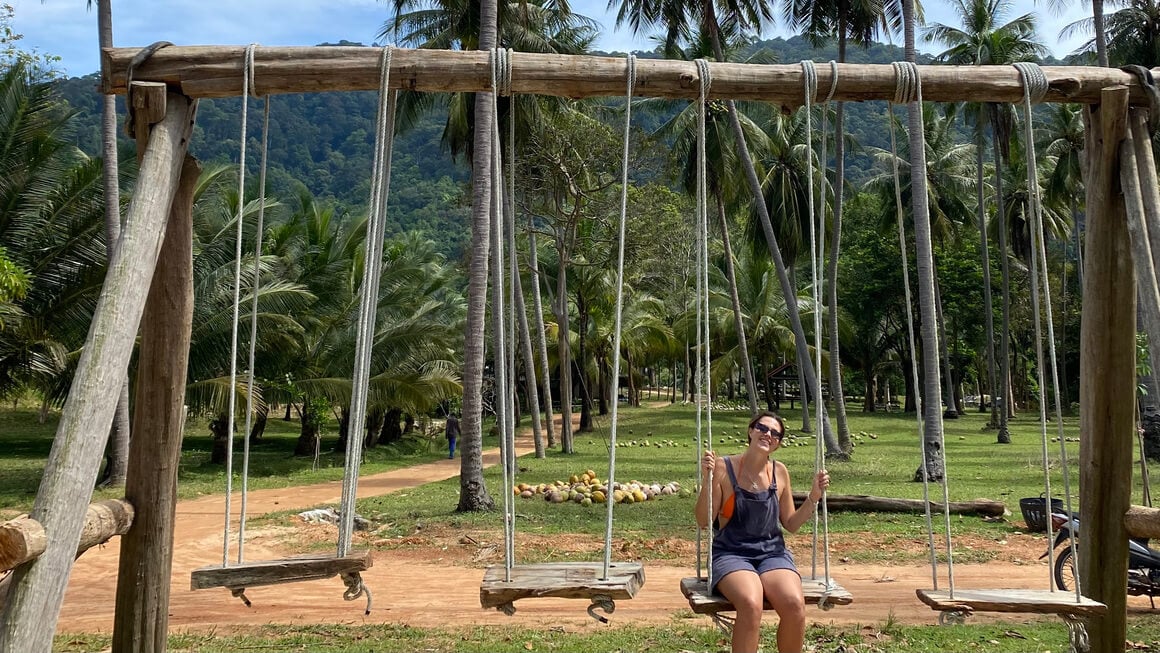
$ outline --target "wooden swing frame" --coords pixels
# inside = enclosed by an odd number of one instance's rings
[[[142,332],[138,382],[134,424],[150,437],[132,439],[126,497],[136,508],[135,527],[123,537],[113,646],[136,651],[163,649],[167,623],[174,504],[183,417],[181,385],[185,378],[192,306],[190,246],[192,189],[198,163],[186,155],[198,99],[240,95],[245,46],[163,46],[128,73],[138,48],[109,48],[102,53],[102,92],[131,95],[129,104],[138,110],[135,133],[143,156],[135,194],[128,209],[118,262],[110,269],[62,416],[32,517],[53,535],[42,555],[16,571],[0,630],[0,647],[43,648],[50,644],[87,507],[75,497],[88,495],[101,459],[100,439],[90,434],[109,429],[121,385],[107,382],[112,371],[127,369],[139,326]],[[1087,245],[1083,295],[1081,465],[1085,528],[1103,537],[1082,539],[1085,555],[1115,567],[1127,556],[1125,540],[1139,524],[1125,525],[1130,500],[1131,438],[1120,437],[1134,428],[1134,407],[1121,399],[1135,393],[1135,275],[1118,170],[1118,153],[1125,136],[1129,107],[1147,107],[1150,101],[1137,77],[1108,67],[1042,67],[1050,88],[1044,101],[1087,104]],[[377,89],[381,49],[340,47],[260,47],[255,55],[256,94]],[[514,53],[512,88],[515,93],[579,97],[623,95],[624,59]],[[392,64],[391,87],[423,92],[489,92],[491,87],[487,52],[396,49]],[[924,98],[932,102],[979,101],[1013,103],[1023,98],[1019,73],[1009,66],[919,66]],[[712,63],[712,97],[765,101],[790,109],[801,105],[802,73],[799,67]],[[636,89],[638,96],[694,98],[699,86],[695,62],[639,60]],[[834,101],[890,100],[896,91],[892,67],[838,63]],[[1098,653],[1123,647],[1125,578],[1105,573],[1086,589],[1109,599],[1107,616],[1089,618]],[[1160,511],[1152,511],[1143,531],[1160,532]],[[830,70],[818,67],[819,89],[831,87]]]

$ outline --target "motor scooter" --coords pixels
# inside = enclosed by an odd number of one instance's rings
[[[1131,596],[1148,596],[1153,609],[1155,609],[1155,598],[1160,595],[1160,551],[1150,548],[1148,539],[1129,539],[1129,560],[1127,594]],[[1039,559],[1046,558],[1052,549],[1056,550],[1054,577],[1057,588],[1064,590],[1072,590],[1075,586],[1075,568],[1072,549],[1070,542],[1071,532],[1075,533],[1078,541],[1080,530],[1079,514],[1074,513],[1070,516],[1063,513],[1051,513],[1051,519],[1056,535],[1048,550]]]

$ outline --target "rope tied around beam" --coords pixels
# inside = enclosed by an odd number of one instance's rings
[[[1038,64],[1031,62],[1017,62],[1012,65],[1020,74],[1023,81],[1025,92],[1025,98],[1032,104],[1041,103],[1045,98],[1049,89],[1049,84],[1047,78]]]
[[[1120,69],[1134,75],[1147,96],[1149,102],[1148,121],[1149,133],[1154,137],[1160,125],[1160,91],[1157,87],[1151,70],[1143,66],[1137,65],[1126,65]]]
[[[256,48],[258,47],[258,43],[252,43],[247,46],[245,55],[246,59],[245,64],[245,70],[247,78],[247,84],[250,96],[256,98],[261,97],[256,88],[255,57]]]
[[[831,82],[829,91],[826,97],[823,101],[823,104],[830,102],[833,98],[837,90],[838,82],[838,66],[836,60],[830,60],[829,63],[831,71]]]
[[[814,62],[811,60],[802,60],[800,63],[803,75],[804,95],[804,105],[808,108],[814,103],[817,93],[818,78]]]
[[[496,47],[489,51],[489,62],[494,72],[494,83],[496,96],[512,96],[512,49]]]
[[[130,61],[126,70],[126,88],[131,88],[134,74],[136,68],[144,64],[149,59],[159,50],[165,47],[173,46],[174,44],[168,41],[157,41],[141,49]],[[126,122],[126,133],[131,139],[135,134],[135,112],[132,102],[126,102],[127,119]]]
[[[893,104],[905,105],[915,101],[919,98],[920,79],[917,65],[911,62],[893,62],[892,66],[894,70],[896,87]]]

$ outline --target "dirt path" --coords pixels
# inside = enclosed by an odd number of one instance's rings
[[[190,572],[197,567],[220,564],[224,497],[216,496],[178,503],[169,626],[176,631],[218,629],[237,625],[335,623],[394,623],[425,627],[478,624],[564,625],[580,628],[600,627],[585,615],[582,602],[550,599],[520,603],[515,619],[480,609],[478,591],[484,570],[450,563],[464,557],[463,552],[447,551],[446,559],[428,546],[419,551],[395,550],[376,552],[375,566],[363,575],[374,594],[374,611],[364,618],[362,599],[350,604],[341,600],[343,586],[338,579],[250,589],[246,592],[254,607],[246,608],[225,590],[190,591]],[[825,612],[810,610],[810,619],[823,623],[876,624],[891,618],[913,624],[935,623],[936,615],[916,600],[914,590],[931,584],[928,566],[891,566],[835,564],[831,575],[855,596],[855,604]],[[61,632],[110,632],[112,625],[119,547],[115,542],[85,554],[74,566],[58,627]],[[688,615],[687,604],[678,590],[679,580],[692,571],[687,567],[646,564],[646,584],[634,600],[620,602],[613,618],[616,623],[668,622],[676,615]],[[959,587],[1043,588],[1047,578],[1044,564],[992,563],[984,565],[955,565],[956,580]],[[342,483],[333,482],[301,487],[252,491],[249,497],[249,514],[254,515],[339,502]],[[359,497],[375,496],[457,476],[459,459],[434,462],[361,478]],[[281,557],[277,539],[256,534],[246,545],[247,559],[256,560]],[[1024,537],[1022,556],[1030,557],[1041,540]],[[496,448],[484,452],[484,465],[496,464],[500,457]],[[1147,601],[1133,598],[1132,611],[1146,611]],[[519,455],[531,452],[530,440],[518,443]],[[977,621],[996,620],[994,616],[978,615]]]

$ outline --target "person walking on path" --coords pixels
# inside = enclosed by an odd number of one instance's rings
[[[445,433],[448,443],[449,452],[448,459],[454,458],[457,439],[460,433],[460,429],[459,422],[455,414],[451,413],[447,417],[445,429]]]

